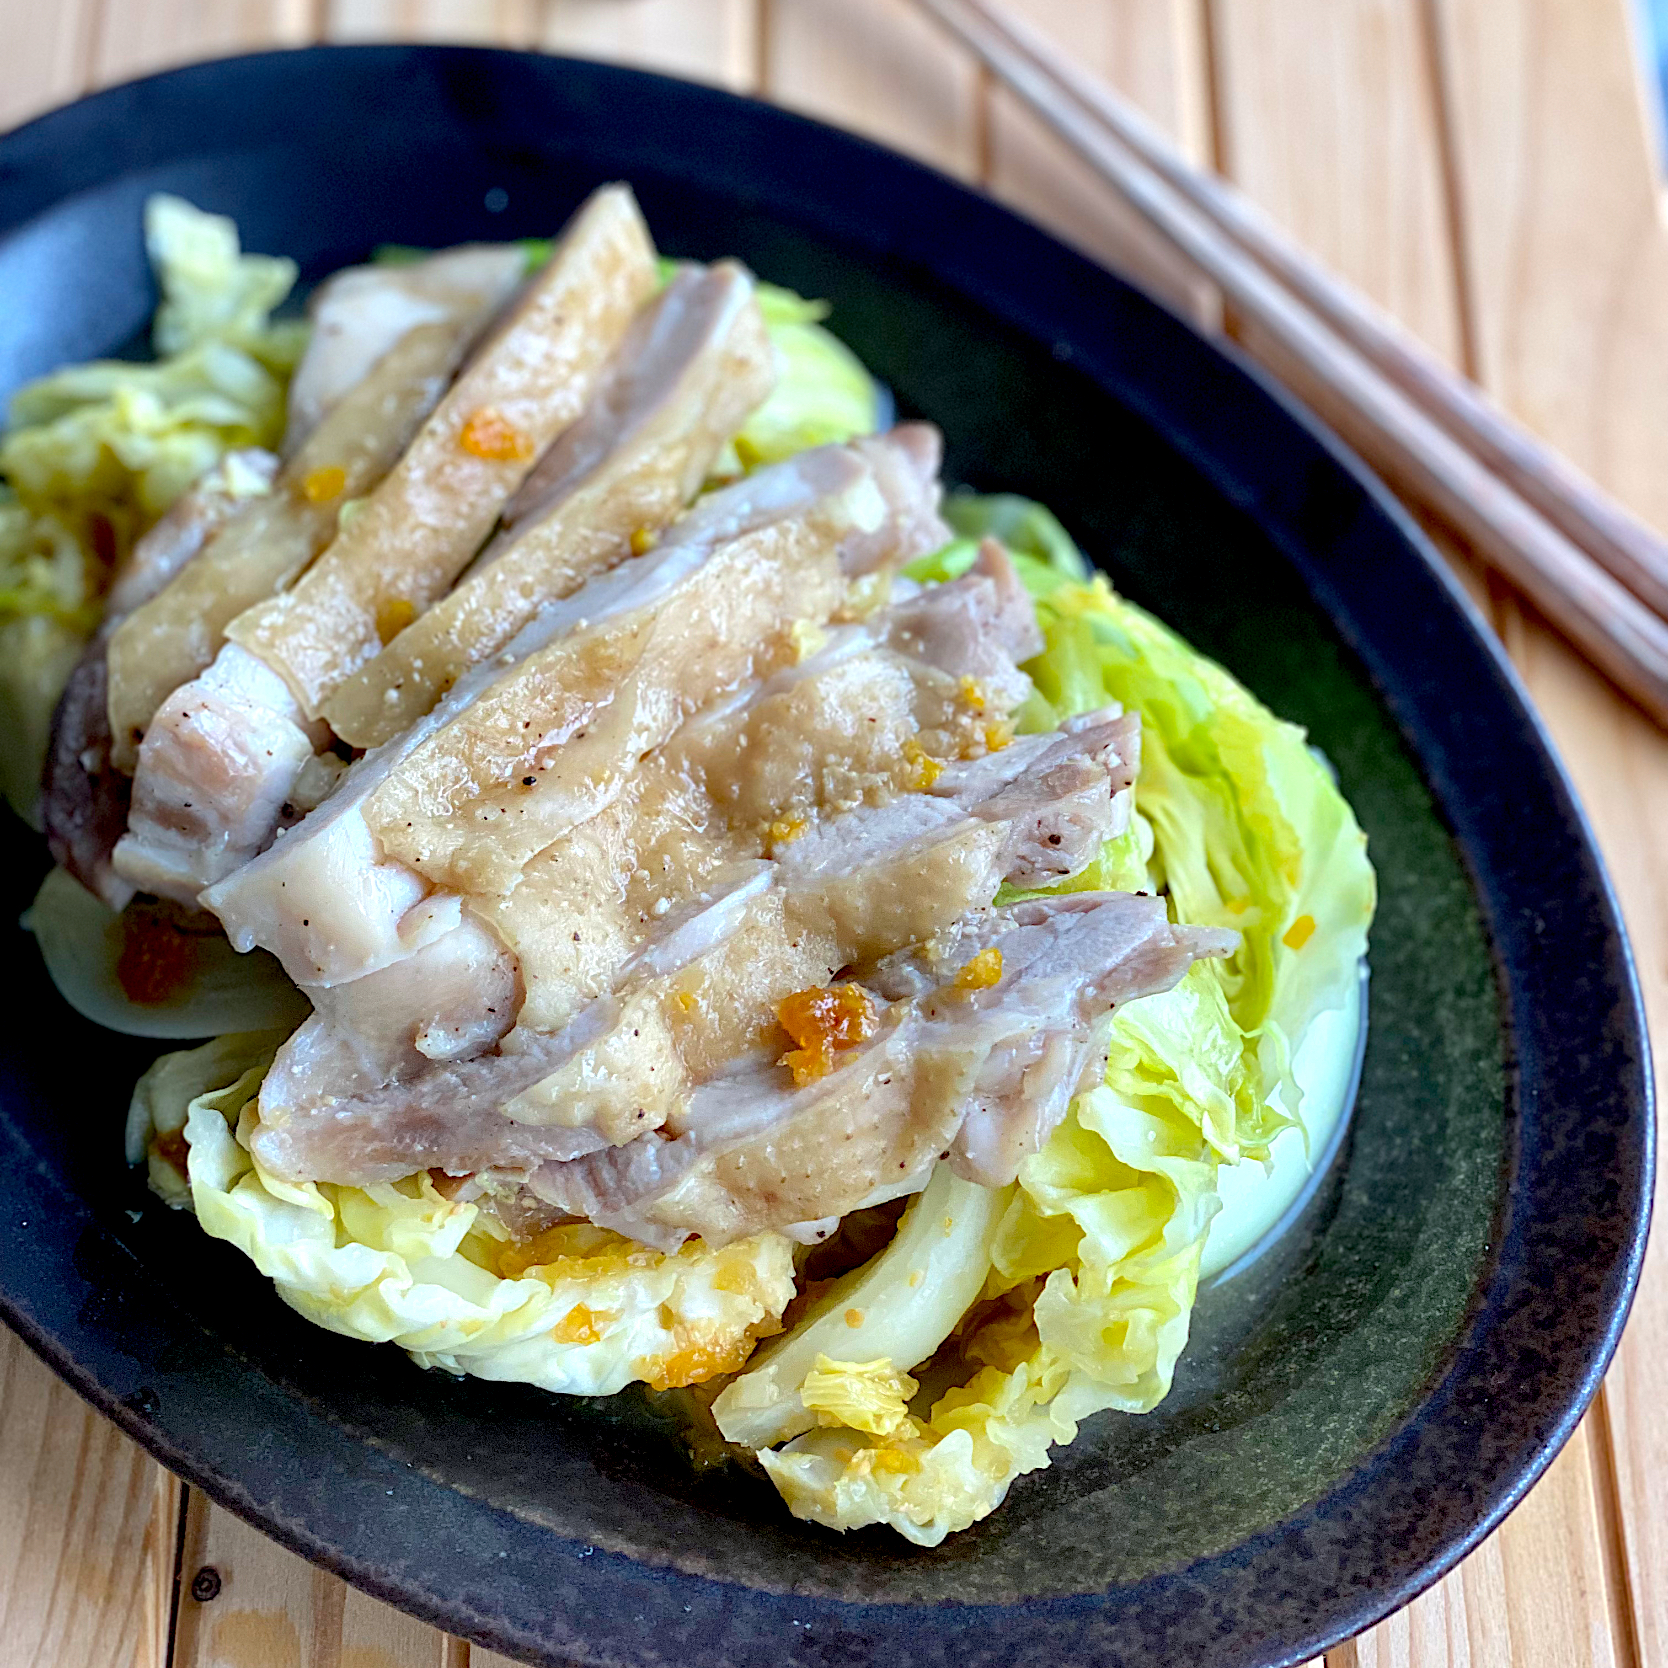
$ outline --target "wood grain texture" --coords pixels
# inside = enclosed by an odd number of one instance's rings
[[[103,85],[192,60],[273,47],[305,44],[316,37],[315,0],[102,0],[91,48],[90,64],[92,84]]]
[[[553,51],[632,64],[691,79],[713,82],[737,91],[753,91],[759,79],[759,0],[634,0],[545,0],[545,11],[537,43]]]
[[[193,1491],[187,1510],[181,1560],[181,1589],[172,1668],[455,1668],[456,1653],[441,1632],[349,1587],[331,1574],[314,1568]]]
[[[43,111],[78,95],[86,88],[96,12],[96,0],[58,0],[55,4],[9,6],[5,13],[6,72],[0,76],[0,131]]]
[[[1216,165],[1319,255],[1455,365],[1469,369],[1470,332],[1457,261],[1456,205],[1447,164],[1441,78],[1434,72],[1435,40],[1422,0],[1348,0],[1336,6],[1306,0],[1199,0],[1204,14]],[[1255,326],[1229,315],[1228,330],[1326,421],[1346,428],[1350,417],[1328,386]],[[1479,561],[1425,516],[1419,516],[1487,621],[1497,625],[1494,602],[1501,589]]]
[[[937,28],[906,0],[771,0],[763,48],[762,85],[767,95],[784,104],[850,128],[967,179],[980,173],[983,150],[981,80],[969,57],[949,49]]]
[[[1215,290],[1115,198],[1083,162],[1001,85],[990,85],[984,182],[993,193],[1063,238],[1154,293],[1206,329],[1219,328],[1222,313]],[[1195,162],[1207,162],[1212,152],[1202,13],[1191,0],[1015,0],[1012,6],[1142,110]]]
[[[1462,200],[1480,379],[1503,403],[1657,527],[1668,526],[1668,247],[1654,125],[1643,104],[1632,10],[1625,0],[1431,0],[1448,81],[1455,182]],[[1501,611],[1504,637],[1572,772],[1606,857],[1630,932],[1659,1061],[1668,1025],[1668,857],[1660,834],[1668,804],[1668,739],[1625,706],[1535,618],[1508,600]],[[1661,1392],[1662,1363],[1668,1359],[1668,1249],[1658,1233],[1623,1344],[1602,1396],[1610,1440],[1600,1497],[1613,1519],[1637,1637],[1628,1643],[1642,1666],[1668,1662],[1668,1425]],[[1658,1206],[1668,1204],[1668,1182],[1659,1166]]]
[[[1668,243],[1626,0],[1432,0],[1453,99],[1454,169],[1466,227],[1466,265],[1477,324],[1478,378],[1527,424],[1548,438],[1656,526],[1668,525],[1668,309]]]
[[[411,40],[520,47],[535,45],[541,20],[541,0],[324,0],[323,33],[326,39],[345,41],[376,40]]]
[[[1332,4],[1285,0],[1208,0],[1220,167],[1331,266],[1377,300],[1453,363],[1460,363],[1462,339],[1438,125],[1419,0],[1336,0]]]
[[[72,1392],[10,1332],[0,1327],[0,1664],[66,1668],[165,1668],[179,1493],[177,1484],[131,1441]]]
[[[1464,220],[1467,195],[1455,190],[1449,123],[1470,89],[1434,72],[1441,43],[1415,0],[1211,0],[1214,87],[1221,157],[1238,184],[1452,361],[1471,359],[1474,295],[1466,284],[1459,246],[1473,247]],[[1334,1657],[1336,1662],[1423,1668],[1504,1660],[1515,1665],[1628,1663],[1626,1599],[1610,1576],[1615,1557],[1596,1481],[1602,1477],[1600,1437],[1589,1423],[1532,1495],[1489,1544],[1407,1610]],[[1511,1623],[1503,1645],[1498,1623],[1504,1615]]]

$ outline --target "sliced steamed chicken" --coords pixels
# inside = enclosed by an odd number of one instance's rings
[[[671,1248],[693,1234],[716,1246],[765,1228],[791,1229],[919,1191],[942,1153],[967,1177],[993,1187],[1011,1181],[1020,1161],[1038,1146],[1105,1062],[1093,1022],[1124,1002],[1171,988],[1200,956],[1224,955],[1238,942],[1234,934],[1171,925],[1161,899],[1124,893],[1084,893],[998,909],[957,937],[944,959],[916,951],[878,971],[873,993],[849,986],[875,1012],[873,1038],[846,1053],[827,1075],[799,1085],[776,1061],[751,1059],[701,1085],[666,1128],[615,1148],[535,1171],[529,1187],[562,1210],[651,1244]]]
[[[517,882],[526,862],[618,795],[640,757],[671,735],[688,712],[795,659],[794,624],[843,601],[850,580],[907,559],[939,541],[935,436],[909,428],[880,439],[803,454],[702,500],[653,552],[627,561],[541,613],[494,660],[466,675],[434,711],[354,764],[329,799],[263,854],[204,895],[238,948],[269,947],[303,987],[343,984],[386,967],[434,936],[441,917],[455,918],[462,888],[438,892],[478,854],[483,878]]]
[[[223,528],[159,593],[134,610],[114,632],[109,648],[109,714],[117,767],[132,773],[143,738],[164,699],[211,664],[234,617],[288,585],[336,535],[342,505],[372,489],[395,463],[436,405],[487,320],[496,312],[517,281],[521,263],[500,259],[481,272],[478,286],[456,290],[435,304],[438,315],[409,329],[378,357],[361,379],[341,391],[324,417],[288,459],[272,491]]]
[[[703,500],[653,553],[629,561],[540,613],[494,661],[466,676],[436,710],[353,766],[334,795],[266,852],[202,895],[239,948],[268,947],[321,1009],[292,1041],[273,1086],[295,1082],[287,1063],[305,1058],[324,1086],[345,1061],[388,1082],[426,1060],[457,1058],[462,1037],[478,1049],[502,1035],[517,1019],[500,994],[520,987],[516,958],[469,903],[513,895],[526,861],[609,807],[633,778],[640,759],[669,738],[690,713],[794,660],[794,625],[827,618],[864,579],[938,543],[935,437],[905,429],[890,437],[806,454]],[[430,982],[411,964],[417,956],[466,975]],[[486,807],[468,802],[477,783]]]
[[[105,629],[93,645],[56,727],[52,796],[64,810],[97,796],[106,811],[75,843],[81,867],[110,878],[100,890],[114,904],[141,886],[190,904],[207,874],[227,862],[208,782],[195,791],[191,771],[214,761],[184,736],[185,759],[168,760],[169,734],[158,735],[134,806],[130,781],[159,712],[175,693],[216,664],[228,622],[242,609],[290,582],[335,535],[343,503],[375,487],[433,409],[472,342],[520,279],[520,253],[496,249],[443,254],[413,267],[358,269],[330,282],[315,309],[315,336],[297,374],[304,432],[267,494],[244,493],[234,515],[220,515],[159,584],[128,600],[113,590]],[[271,776],[299,768],[306,756],[288,692],[277,686],[265,708],[238,710],[278,736]],[[373,356],[336,350],[334,339],[369,306],[382,321]],[[202,703],[183,703],[210,731],[225,718],[211,685]],[[194,491],[141,544],[146,548],[186,511],[186,527],[200,523]],[[261,681],[234,653],[215,683],[222,687]],[[74,732],[95,726],[111,739],[90,753]],[[135,832],[118,875],[110,854],[130,826]],[[281,807],[293,782],[265,790],[264,803]],[[264,766],[266,744],[251,737],[250,760]],[[179,728],[182,704],[176,703],[164,725]],[[338,295],[357,298],[345,322]],[[447,274],[444,284],[428,280],[431,265]],[[232,816],[248,826],[247,804]],[[74,780],[82,756],[86,786]],[[92,705],[94,682],[105,711]],[[386,326],[404,326],[390,342]]]
[[[390,471],[295,586],[249,608],[230,623],[226,636],[280,671],[309,718],[315,718],[333,691],[446,589],[474,555],[542,452],[580,417],[625,331],[655,286],[654,247],[629,189],[612,185],[596,192],[575,214],[551,259],[499,322]]]
[[[421,326],[447,323],[455,314],[495,310],[525,277],[525,258],[519,246],[511,244],[461,245],[407,264],[382,263],[346,269],[331,276],[313,293],[308,308],[311,327],[307,350],[290,382],[284,452],[292,457],[343,398],[366,379],[378,362],[405,337]]]
[[[307,807],[306,766],[329,736],[316,713],[322,698],[465,567],[544,447],[573,424],[598,383],[604,363],[653,283],[653,250],[629,192],[609,187],[582,208],[548,266],[526,289],[382,478],[294,586],[248,608],[227,626],[228,641],[205,672],[164,699],[149,722],[136,770],[128,832],[117,848],[113,866],[133,885],[185,903],[263,849],[287,815]],[[300,450],[292,469],[314,456],[359,395],[344,395]],[[301,482],[301,497],[325,473],[334,499],[347,490],[340,464],[313,467]],[[407,342],[436,325],[418,325],[389,352],[397,356]]]
[[[271,489],[279,460],[258,448],[231,452],[179,499],[137,543],[106,594],[104,619],[69,677],[54,714],[44,776],[42,808],[49,846],[55,861],[115,911],[122,909],[133,896],[134,886],[114,872],[110,857],[128,822],[131,778],[115,764],[109,709],[109,641],[129,615],[159,594],[220,530]]]
[[[952,931],[1006,880],[1031,884],[1042,853],[1052,880],[1080,871],[1127,822],[1127,788],[1133,776],[1133,721],[1112,718],[1087,726],[1018,784],[970,783],[958,794],[910,794],[830,818],[812,837],[787,845],[779,861],[735,865],[740,874],[712,877],[717,900],[667,915],[619,967],[614,988],[584,1006],[558,1031],[533,1031],[525,1015],[506,1048],[451,1065],[407,1060],[415,1069],[374,1092],[354,1094],[350,1071],[319,1068],[331,1004],[281,1052],[263,1087],[254,1150],[273,1175],[361,1184],[437,1167],[457,1176],[489,1169],[504,1173],[625,1141],[687,1113],[695,1083],[771,1045],[779,1002],[826,982],[842,968]]]
[[[770,391],[774,376],[771,349],[749,276],[730,262],[707,269],[683,269],[636,320],[585,414],[550,447],[504,512],[503,527],[451,593],[421,614],[324,704],[324,715],[337,735],[357,747],[377,746],[426,713],[465,671],[501,649],[544,603],[572,593],[588,578],[649,545],[696,494],[721,450]]]

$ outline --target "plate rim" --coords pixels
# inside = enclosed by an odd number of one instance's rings
[[[16,214],[13,157],[40,141],[116,111],[121,101],[177,91],[228,72],[276,70],[277,82],[300,86],[318,61],[347,59],[511,66],[539,65],[541,72],[626,86],[652,83],[708,107],[745,106],[750,120],[797,131],[812,144],[869,156],[871,164],[951,201],[964,197],[1050,250],[1056,260],[1137,296],[1247,382],[1326,457],[1436,581],[1542,764],[1591,871],[1633,1056],[1632,1121],[1640,1125],[1639,1174],[1626,1254],[1611,1272],[1608,1316],[1562,1406],[1467,1530],[1369,1596],[1323,1607],[1326,1623],[1254,1647],[1259,1665],[1301,1661],[1371,1625],[1443,1576],[1496,1527],[1546,1470],[1589,1406],[1617,1347],[1639,1279],[1650,1221],[1656,1144],[1651,1046],[1633,954],[1611,879],[1573,783],[1519,675],[1469,596],[1409,513],[1352,450],[1300,400],[1230,342],[1206,338],[1160,300],[1068,246],[986,193],[867,139],[752,97],[646,70],[537,52],[417,43],[351,43],[235,54],[169,69],[99,90],[37,117],[0,138],[0,242],[65,197],[55,194]],[[294,1552],[423,1619],[525,1660],[548,1660],[552,1646],[465,1602],[437,1600],[432,1589],[395,1576],[263,1505],[248,1488],[167,1437],[132,1394],[123,1396],[79,1362],[59,1337],[15,1301],[0,1259],[0,1315],[55,1372],[168,1468]],[[1430,791],[1433,803],[1467,869],[1504,997],[1509,985],[1486,895],[1426,754],[1396,693],[1371,675],[1370,660],[1283,525],[1255,502],[1234,499],[1221,457],[1200,448],[1125,387],[1123,401],[1248,515],[1296,566],[1314,601],[1357,659]],[[639,1572],[770,1604],[788,1596],[597,1550],[597,1575]],[[1111,1593],[987,1606],[958,1605],[951,1612],[980,1627],[1027,1611],[1064,1612],[1107,1605]],[[1414,1416],[1423,1416],[1462,1368],[1487,1307],[1473,1301],[1451,1353],[1431,1379]],[[939,268],[934,276],[985,312],[1037,339],[1012,308],[993,305]],[[903,1618],[928,1613],[941,1628],[947,1611],[905,1600],[883,1608]],[[1305,1515],[1347,1491],[1359,1470],[1300,1511]],[[845,1600],[795,1600],[802,1608],[841,1609]],[[1479,1273],[1479,1292],[1499,1274],[1493,1261]],[[1409,1432],[1403,1424],[1379,1446],[1385,1450]],[[1244,1544],[1267,1539],[1287,1526],[1277,1524]],[[1114,399],[1105,375],[1094,380]]]

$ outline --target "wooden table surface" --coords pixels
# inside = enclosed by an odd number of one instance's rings
[[[1210,161],[1636,511],[1668,529],[1668,248],[1655,122],[1630,0],[1014,0],[1206,161]],[[0,0],[0,127],[99,85],[188,59],[319,39],[410,38],[480,41],[631,61],[761,94],[852,127],[977,182],[1158,291],[1212,329],[1225,325],[1216,298],[1152,248],[1075,162],[903,0]],[[489,1668],[505,1659],[447,1638],[314,1570],[173,1480],[0,1329],[0,1665],[86,1668]],[[1668,1668],[1668,1416],[1661,1385],[1668,1354],[1668,1249],[1659,1239],[1616,1363],[1592,1412],[1547,1476],[1503,1527],[1447,1579],[1371,1632],[1328,1654],[1330,1668]],[[1622,899],[1659,1048],[1668,1018],[1668,742],[1505,592],[1450,552],[1520,670],[1580,789]]]

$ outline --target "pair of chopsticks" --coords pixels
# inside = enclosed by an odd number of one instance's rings
[[[1376,306],[1312,258],[1233,186],[1192,166],[1143,117],[1033,28],[991,0],[919,0],[929,11],[1133,207],[1189,264],[1215,284],[1231,308],[1322,384],[1343,409],[1348,438],[1406,499],[1431,512],[1535,604],[1548,620],[1663,726],[1668,728],[1668,543],[1606,495],[1566,460],[1534,438]]]

